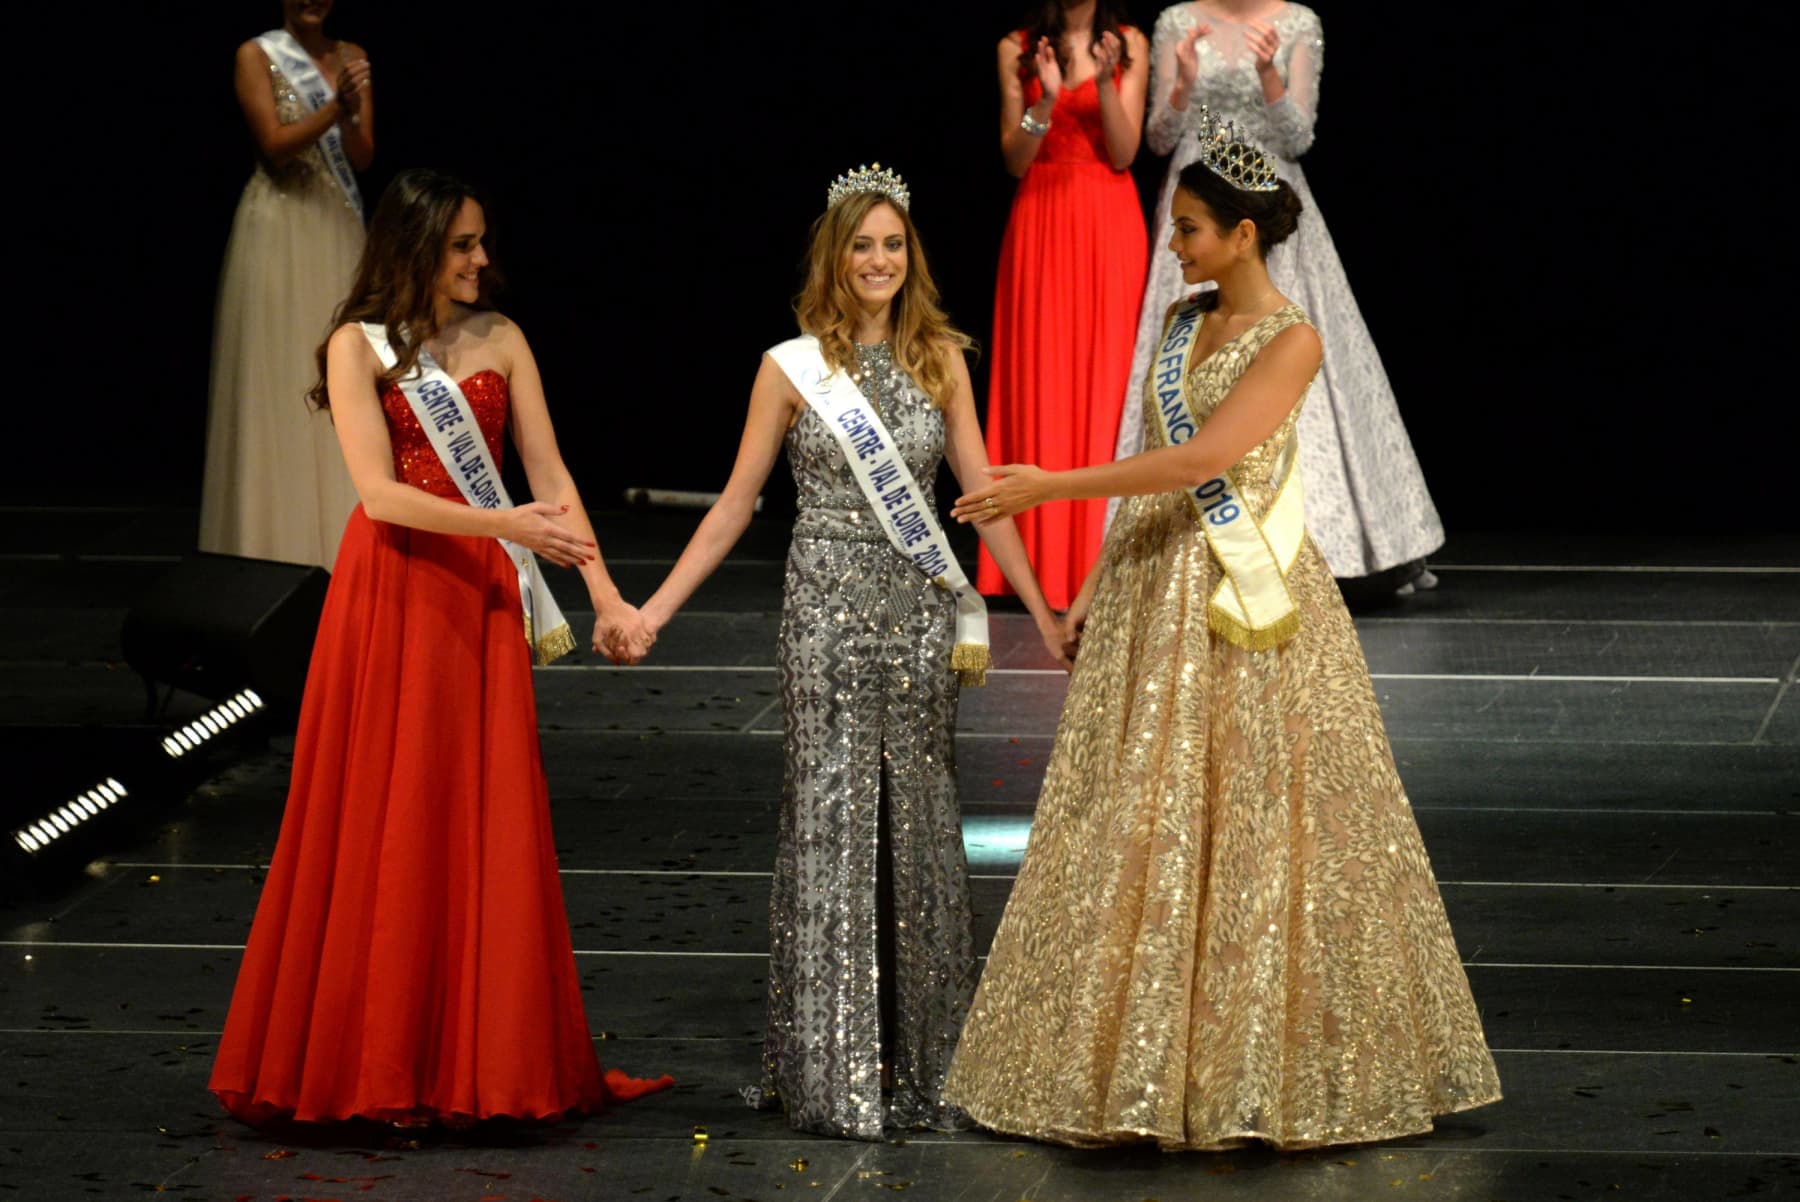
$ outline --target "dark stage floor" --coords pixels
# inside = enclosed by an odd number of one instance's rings
[[[1308,1155],[1076,1152],[970,1134],[871,1145],[793,1136],[779,1117],[748,1111],[735,1092],[757,1075],[766,912],[780,757],[772,656],[785,528],[765,521],[662,639],[654,665],[629,670],[583,661],[538,673],[542,726],[571,922],[603,1062],[640,1073],[673,1072],[678,1088],[581,1124],[404,1140],[372,1131],[272,1137],[223,1120],[203,1087],[285,791],[285,743],[233,758],[187,798],[118,834],[101,859],[0,912],[0,1196],[40,1202],[153,1194],[228,1202],[317,1199],[545,1202],[914,1198],[966,1202],[1175,1202],[1179,1199],[1670,1200],[1800,1196],[1800,549],[1777,537],[1681,544],[1646,538],[1457,537],[1438,561],[1442,588],[1358,618],[1396,751],[1436,867],[1508,1096],[1503,1103],[1447,1121],[1432,1136]],[[139,684],[116,660],[122,614],[190,540],[194,515],[185,511],[11,509],[0,529],[0,733],[33,789],[52,767],[83,787],[123,742],[146,739]],[[959,756],[980,941],[990,938],[1023,843],[1063,689],[1018,614],[996,620],[1001,667],[988,689],[965,694]],[[641,596],[659,579],[693,515],[641,514],[602,522],[604,543],[627,595]],[[9,814],[57,803],[13,794]]]

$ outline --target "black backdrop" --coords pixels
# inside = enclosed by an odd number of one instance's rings
[[[1569,4],[1533,15],[1486,5],[1378,6],[1318,1],[1329,39],[1317,144],[1304,160],[1449,527],[1456,529],[1796,528],[1782,209],[1765,168],[1788,154],[1787,83],[1770,72],[1789,36],[1759,16],[1753,28],[1663,27],[1648,6]],[[343,0],[333,27],[369,47],[378,91],[378,163],[364,181],[369,198],[402,166],[439,165],[475,178],[495,199],[490,219],[511,284],[504,306],[533,338],[566,455],[593,505],[634,484],[717,489],[728,471],[758,350],[788,335],[806,229],[836,171],[875,158],[902,170],[949,309],[973,336],[986,338],[997,254],[1011,189],[995,148],[994,46],[1022,5],[948,2],[648,6]],[[62,5],[39,46],[97,47],[31,68],[80,85],[39,91],[15,118],[15,190],[35,219],[14,222],[15,333],[27,444],[5,497],[191,504],[198,498],[213,295],[226,232],[252,153],[230,90],[234,45],[280,19],[275,3],[229,6]],[[1145,153],[1136,173],[1151,204],[1164,163]],[[1136,19],[1148,30],[1159,6],[1136,3]]]

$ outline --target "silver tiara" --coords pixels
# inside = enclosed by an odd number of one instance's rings
[[[883,169],[878,161],[871,166],[863,166],[837,177],[828,187],[828,208],[836,205],[840,200],[857,193],[876,193],[884,196],[902,210],[909,209],[910,192],[902,179],[892,169]]]
[[[1210,170],[1235,188],[1247,191],[1266,192],[1278,190],[1280,182],[1273,165],[1262,150],[1238,136],[1234,123],[1219,121],[1204,104],[1199,111],[1198,135],[1200,146],[1200,159]]]

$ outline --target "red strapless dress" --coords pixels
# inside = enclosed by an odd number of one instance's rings
[[[995,464],[1030,463],[1055,471],[1112,460],[1121,403],[1127,387],[1147,266],[1147,235],[1139,197],[1130,171],[1113,171],[1106,151],[1095,81],[1061,92],[1037,155],[1017,187],[1003,242],[997,279],[986,430],[988,459]],[[1015,518],[1048,603],[1059,610],[1070,604],[1098,555],[1104,534],[1104,500],[1046,504]],[[985,595],[1011,591],[983,544],[976,587]],[[1028,107],[1042,95],[1036,79],[1026,82],[1024,98]]]
[[[554,850],[516,575],[495,539],[432,533],[371,521],[358,506],[346,526],[312,654],[284,819],[235,987],[209,1086],[230,1111],[244,1120],[551,1118],[668,1086],[599,1070],[584,1012]],[[398,389],[382,395],[399,480],[446,498],[461,500]],[[509,399],[505,377],[488,370],[461,384],[499,463]]]

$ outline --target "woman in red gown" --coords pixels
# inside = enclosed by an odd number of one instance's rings
[[[1070,469],[1112,459],[1121,399],[1127,383],[1147,263],[1147,235],[1140,202],[1129,168],[1139,149],[1150,51],[1141,32],[1122,23],[1123,3],[1048,0],[1034,25],[1000,41],[1001,146],[1008,170],[1020,178],[1005,234],[997,281],[986,428],[988,457],[995,464],[1034,462]],[[1049,505],[1021,515],[1019,527],[1048,603],[1067,608],[1097,557],[1104,534],[1104,500]],[[1004,577],[983,548],[976,585],[982,593],[1006,592]]]
[[[547,1119],[669,1085],[600,1071],[583,1008],[552,840],[518,577],[500,537],[581,572],[596,608],[595,649],[635,662],[651,637],[608,577],[573,480],[560,458],[533,355],[518,327],[482,303],[484,212],[467,185],[433,171],[400,175],[379,201],[354,286],[320,355],[323,378],[313,398],[329,408],[360,503],[346,526],[318,631],[298,731],[289,797],[209,1085],[238,1118],[465,1124],[495,1116]],[[422,348],[459,384],[497,466],[509,428],[537,501],[506,510],[470,507],[445,469],[395,380],[410,370]],[[358,321],[385,326],[400,364],[386,374]]]

